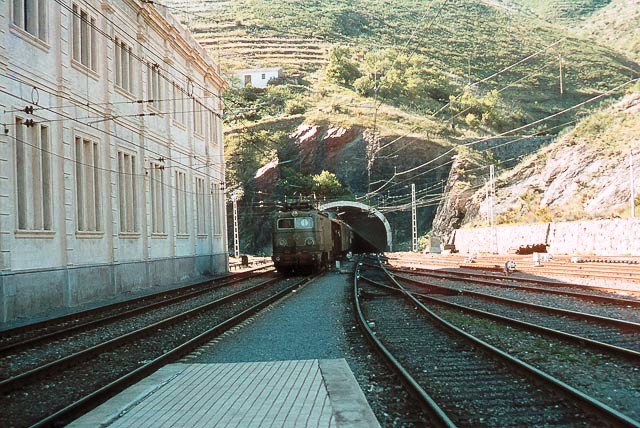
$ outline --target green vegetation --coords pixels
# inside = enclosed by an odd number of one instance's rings
[[[305,196],[314,195],[318,200],[343,198],[350,199],[352,198],[344,188],[335,174],[324,170],[320,174],[310,175],[303,174],[290,167],[285,166],[280,169],[280,173],[281,177],[278,183],[276,191],[283,198],[288,195],[294,195],[299,194]]]
[[[360,76],[360,71],[358,70],[358,66],[351,58],[351,53],[348,48],[340,47],[336,47],[329,52],[329,61],[325,72],[328,79],[337,83],[349,86]]]
[[[640,59],[640,13],[626,13],[628,0],[452,0],[448,1],[376,0],[244,0],[218,2],[166,0],[196,14],[183,16],[228,76],[241,67],[284,67],[286,79],[265,89],[230,89],[225,93],[227,180],[230,185],[243,184],[247,189],[248,206],[257,168],[275,159],[292,163],[280,165],[275,197],[303,192],[337,194],[329,175],[324,175],[318,188],[313,175],[321,169],[304,172],[298,148],[292,146],[290,136],[299,124],[356,128],[384,142],[403,136],[385,155],[398,156],[397,162],[420,164],[455,145],[529,124],[594,97],[640,75],[640,66],[630,58]],[[587,139],[597,137],[595,144],[614,154],[616,133],[636,133],[631,117],[603,115],[585,119],[564,143],[580,147]],[[461,147],[458,156],[464,158],[459,185],[477,189],[492,160]],[[501,222],[518,221],[525,211],[539,220],[558,214],[551,208],[541,208],[539,195],[532,195],[502,215]],[[545,134],[557,132],[585,111],[570,110],[523,132]],[[374,179],[387,178],[393,171],[393,160],[389,160],[386,171],[381,167]],[[577,203],[566,207],[578,213],[581,204]],[[342,186],[345,192],[363,191]],[[610,48],[630,49],[623,54]],[[592,111],[596,103],[585,106]],[[328,174],[340,173],[329,168]]]
[[[635,61],[640,61],[640,2],[621,0],[612,0],[609,5],[588,17],[577,29],[580,34],[591,38],[619,51]]]
[[[525,6],[543,19],[558,21],[569,20],[573,21],[588,16],[611,3],[611,0],[515,0],[515,2]]]
[[[334,173],[324,170],[319,174],[312,176],[313,190],[317,197],[331,199],[340,197],[344,195],[345,191],[342,185]]]
[[[590,41],[570,37],[567,31],[533,20],[521,11],[530,8],[542,14],[545,10],[558,11],[571,16],[589,15],[608,2],[601,0],[554,0],[546,1],[520,0],[521,10],[493,6],[490,2],[463,0],[417,2],[406,0],[383,2],[368,0],[279,0],[240,0],[221,4],[217,10],[214,3],[207,3],[212,19],[202,18],[203,12],[189,18],[190,27],[200,32],[199,38],[216,42],[211,47],[212,56],[219,59],[226,71],[251,66],[284,66],[287,75],[309,77],[309,87],[315,87],[321,77],[311,72],[325,69],[327,77],[349,88],[359,78],[357,93],[371,97],[377,86],[381,101],[411,111],[435,111],[446,104],[450,95],[462,94],[469,83],[479,81],[565,37],[563,41],[520,64],[477,85],[475,89],[479,98],[493,90],[502,90],[501,97],[508,111],[521,112],[514,119],[527,123],[613,87],[639,72],[639,66]],[[460,126],[482,124],[482,117],[473,112],[474,117],[461,117]],[[560,55],[563,62],[564,95],[560,97],[558,71]],[[440,112],[437,117],[445,120],[448,112]]]

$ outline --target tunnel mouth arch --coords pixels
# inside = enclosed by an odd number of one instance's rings
[[[320,205],[319,209],[323,211],[330,211],[340,208],[348,210],[349,215],[344,218],[339,217],[344,221],[350,225],[355,232],[362,240],[361,242],[362,252],[377,252],[392,251],[392,234],[390,224],[386,218],[380,211],[373,207],[359,202],[351,201],[336,201]],[[360,220],[365,212],[367,214],[366,219],[375,218],[378,220]],[[384,236],[384,242],[379,236],[381,231]],[[370,239],[372,229],[374,233],[373,239]],[[371,227],[365,229],[366,225]],[[366,249],[372,251],[364,251]]]

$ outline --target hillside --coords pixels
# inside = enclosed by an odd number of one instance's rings
[[[513,169],[505,170],[497,176],[495,210],[497,224],[530,223],[618,217],[628,217],[630,212],[630,154],[633,153],[636,172],[640,163],[640,141],[637,137],[640,133],[640,85],[636,85],[635,91],[612,106],[594,113],[579,121],[575,128],[553,143],[528,157]],[[459,157],[453,171],[463,171],[450,178],[450,197],[448,203],[441,206],[434,222],[434,232],[447,237],[454,227],[486,226],[488,222],[486,216],[488,204],[481,176],[464,172],[465,166],[478,164],[467,157]],[[636,194],[636,212],[640,214],[640,194]]]
[[[535,17],[558,26],[579,36],[588,38],[611,48],[636,61],[640,61],[640,2],[633,0],[500,0],[501,4],[527,16]]]
[[[622,53],[637,62],[640,61],[640,2],[633,0],[613,0],[610,5],[593,14],[583,23],[577,29],[580,34],[601,42]]]
[[[611,3],[612,0],[501,0],[506,4],[519,6],[520,10],[538,17],[547,21],[566,24],[574,23],[577,21],[585,19],[594,13],[604,8]]]
[[[206,1],[167,0],[173,12],[178,14],[215,59],[221,63],[224,72],[231,78],[234,70],[252,67],[283,67],[287,76],[312,89],[316,88],[329,61],[328,53],[337,46],[349,48],[353,60],[363,65],[369,54],[391,49],[398,55],[422,61],[425,67],[444,87],[433,101],[413,108],[405,102],[399,103],[391,96],[379,100],[421,115],[430,114],[444,121],[451,112],[442,109],[451,96],[458,96],[467,89],[480,96],[496,89],[505,103],[505,111],[512,112],[511,125],[524,125],[618,85],[640,72],[640,67],[623,56],[591,41],[573,36],[568,31],[535,19],[536,14],[545,15],[547,9],[557,11],[566,9],[566,16],[586,17],[601,9],[608,1],[588,0],[571,1],[497,0],[488,1],[464,0],[417,2],[406,0],[383,2],[371,0],[285,0],[274,2],[267,0]]]
[[[281,0],[192,1],[166,0],[210,53],[231,80],[234,70],[255,67],[284,67],[286,79],[264,90],[230,89],[225,96],[227,183],[245,188],[246,228],[256,228],[253,222],[289,192],[315,192],[311,178],[326,169],[338,177],[345,194],[339,197],[359,198],[366,195],[367,201],[388,212],[401,241],[407,236],[406,203],[408,182],[422,189],[419,212],[421,230],[429,230],[440,194],[434,193],[448,175],[455,146],[517,129],[516,135],[553,135],[612,95],[620,95],[629,79],[640,74],[640,65],[620,53],[573,32],[575,25],[563,26],[561,20],[544,19],[544,2],[520,0],[380,1],[370,0]],[[607,7],[603,2],[583,0],[580,8],[568,7],[565,16],[581,25]],[[331,147],[336,133],[353,138],[343,142],[355,155],[336,154],[340,162],[325,162],[323,147]],[[270,188],[258,188],[256,171],[269,163],[276,165]],[[299,127],[318,127],[313,149],[295,134]],[[524,150],[515,150],[519,153],[489,154],[495,160],[511,167]],[[538,150],[545,140],[527,146],[529,152]],[[249,246],[254,249],[262,245],[255,235]],[[421,168],[436,158],[440,160],[430,168]],[[601,93],[608,95],[594,102],[587,102]],[[319,157],[308,159],[306,153]],[[572,107],[586,102],[582,108]]]

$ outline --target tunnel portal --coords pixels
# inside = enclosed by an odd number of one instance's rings
[[[337,215],[338,218],[351,226],[355,234],[354,246],[353,250],[355,253],[374,252],[378,253],[392,250],[392,240],[391,227],[385,216],[379,211],[372,207],[362,203],[350,201],[338,201],[321,205],[320,210],[331,212]]]

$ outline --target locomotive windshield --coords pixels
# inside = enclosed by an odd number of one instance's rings
[[[313,226],[313,221],[312,217],[297,217],[295,220],[295,228],[298,229],[311,229]]]
[[[294,227],[294,219],[292,218],[283,218],[278,220],[278,224],[277,225],[278,229],[293,229]]]
[[[278,229],[313,229],[313,218],[309,216],[306,217],[284,218],[278,219],[277,226]]]

